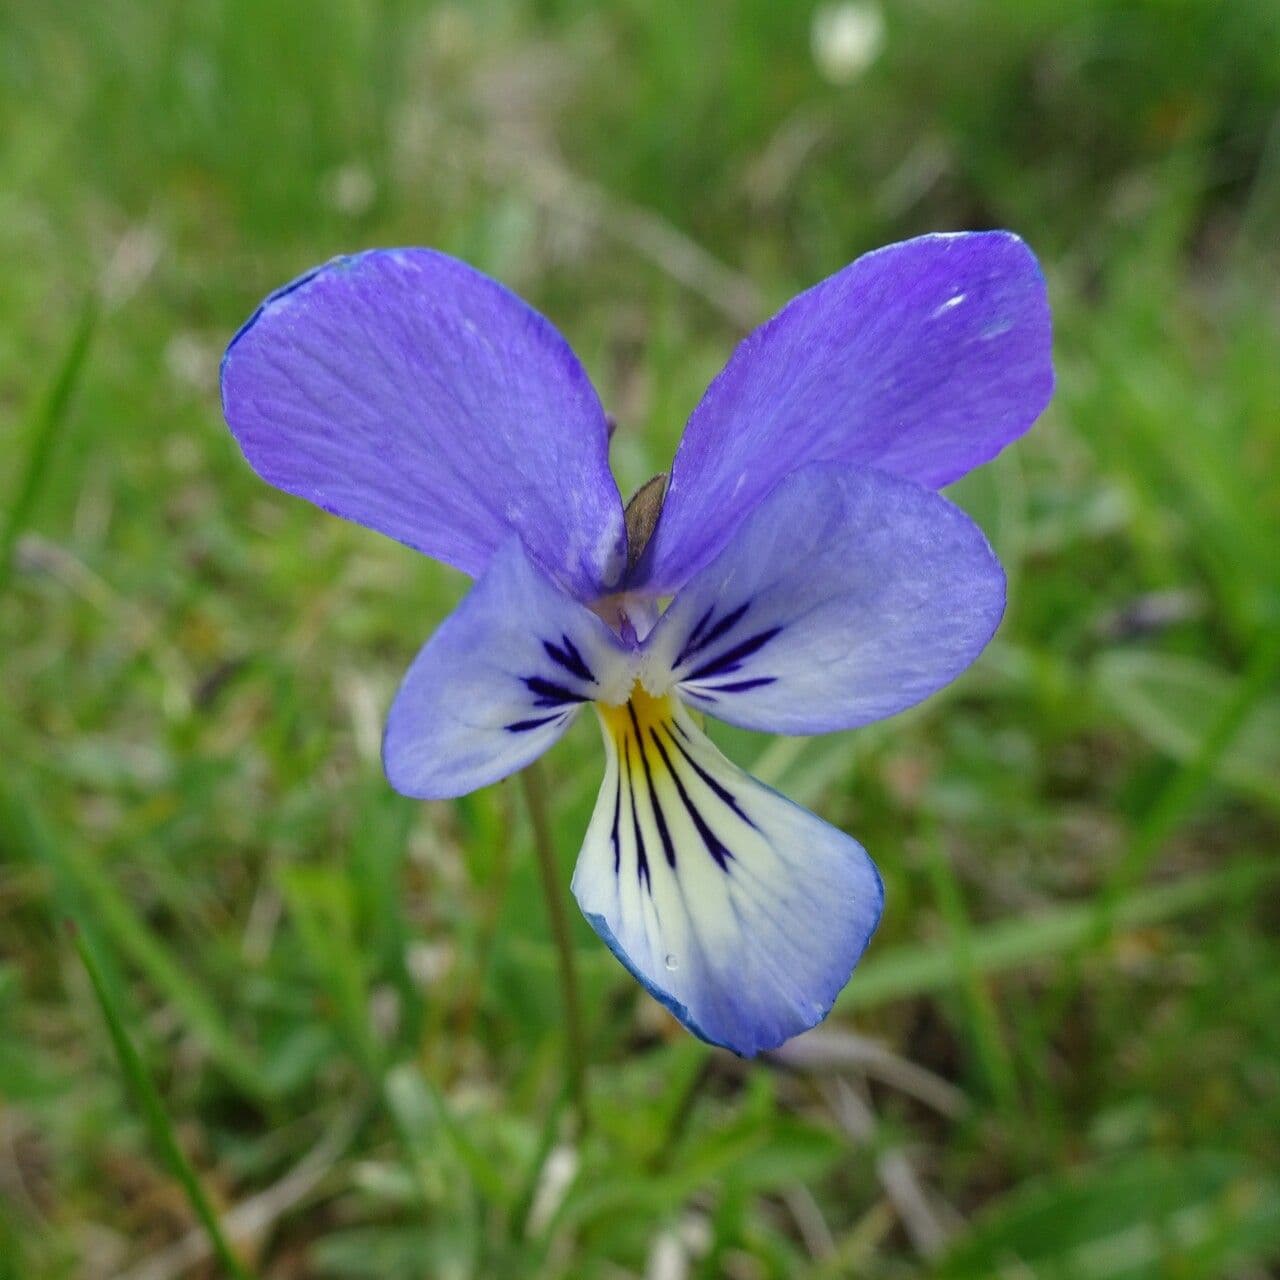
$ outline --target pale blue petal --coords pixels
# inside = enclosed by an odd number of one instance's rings
[[[585,702],[600,698],[621,703],[633,684],[636,658],[595,615],[550,583],[513,540],[495,556],[488,570],[420,652],[405,677],[389,713],[383,744],[384,767],[393,788],[407,795],[427,799],[457,796],[506,777],[535,759],[561,736]]]
[[[741,523],[729,545],[682,589],[646,643],[642,679],[654,694],[674,689],[700,710],[741,727],[787,734],[813,734],[854,727],[900,712],[955,679],[981,652],[998,626],[1005,603],[1005,575],[981,531],[962,511],[924,486],[882,473],[831,464],[812,464],[791,474]]]

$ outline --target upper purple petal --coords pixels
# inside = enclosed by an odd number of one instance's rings
[[[222,363],[224,414],[248,460],[264,479],[329,511],[377,530],[476,576],[512,533],[519,535],[529,555],[570,593],[584,600],[613,584],[623,558],[623,509],[608,464],[608,428],[599,400],[577,358],[552,325],[502,285],[449,256],[426,249],[377,250],[329,263],[270,296],[234,338]]]
[[[694,411],[674,461],[664,511],[632,585],[654,595],[670,594],[719,550],[742,518],[786,475],[807,462],[828,461],[870,466],[934,487],[944,486],[990,458],[1029,428],[1047,404],[1053,389],[1050,315],[1043,276],[1031,251],[1008,231],[923,236],[870,253],[801,295],[743,341]]]

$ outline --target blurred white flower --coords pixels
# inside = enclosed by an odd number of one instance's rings
[[[110,312],[124,305],[144,284],[155,268],[164,250],[164,241],[155,229],[143,224],[129,229],[120,238],[102,274],[99,291],[105,308]]]
[[[438,4],[431,9],[427,22],[425,44],[436,61],[451,59],[458,60],[474,55],[476,45],[481,34],[478,28],[475,15],[463,4]]]
[[[346,671],[340,679],[338,690],[350,717],[354,745],[359,756],[367,762],[377,763],[380,759],[382,733],[381,722],[381,705],[386,692],[366,677],[354,671]]]
[[[171,337],[165,346],[163,358],[170,377],[182,388],[206,394],[216,390],[219,360],[219,353],[216,347],[192,332],[178,332]]]
[[[371,208],[377,195],[376,181],[370,171],[359,164],[349,163],[341,166],[329,172],[324,179],[325,196],[330,206],[338,212],[351,217],[361,216]]]
[[[646,1265],[645,1280],[685,1280],[688,1274],[688,1255],[677,1235],[668,1231],[660,1234],[654,1239]]]
[[[527,1234],[534,1238],[546,1229],[560,1206],[578,1170],[579,1156],[575,1148],[561,1144],[551,1150],[543,1166],[528,1218]]]
[[[383,984],[376,987],[370,992],[368,1000],[368,1011],[370,1022],[380,1039],[387,1042],[393,1037],[400,1021],[401,1003],[399,994],[393,987]]]
[[[691,1210],[685,1214],[679,1225],[678,1234],[682,1244],[690,1255],[700,1258],[709,1252],[714,1241],[714,1233],[708,1216],[701,1211]]]
[[[406,950],[406,966],[411,977],[421,988],[429,988],[443,979],[452,967],[454,960],[453,947],[444,943],[428,943],[419,941],[410,944]]]
[[[851,83],[867,71],[883,49],[886,31],[883,13],[875,3],[848,2],[822,5],[814,13],[811,26],[811,47],[814,60],[821,74],[832,84],[845,85]]]

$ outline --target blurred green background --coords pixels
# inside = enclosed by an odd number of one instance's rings
[[[424,4],[346,0],[6,0],[0,10],[0,1050],[0,1278],[222,1276],[121,1068],[68,919],[157,1085],[168,1127],[255,1275],[278,1277],[684,1277],[1269,1277],[1280,1258],[1280,569],[1280,7],[1272,0],[788,4],[645,0]],[[1011,574],[1011,609],[997,641],[961,681],[917,710],[863,732],[804,742],[721,733],[726,751],[864,841],[887,880],[888,911],[867,958],[826,1027],[771,1059],[747,1065],[687,1037],[636,988],[574,913],[591,1042],[592,1128],[575,1137],[560,1107],[560,1004],[527,820],[511,783],[447,804],[418,805],[389,792],[377,762],[381,719],[400,673],[465,583],[398,546],[268,489],[247,470],[221,420],[215,378],[224,343],[264,293],[319,260],[370,245],[429,244],[462,256],[532,299],[571,339],[619,422],[613,456],[624,492],[666,464],[688,413],[741,334],[798,291],[871,247],[930,229],[1017,229],[1043,257],[1056,314],[1059,394],[1031,436],[951,492],[986,528]],[[546,762],[565,887],[601,774],[598,732],[588,716]]]

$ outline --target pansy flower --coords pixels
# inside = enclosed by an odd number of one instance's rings
[[[1001,232],[926,236],[868,254],[801,295],[743,341],[691,415],[665,487],[653,482],[625,509],[609,468],[609,423],[584,369],[553,325],[498,283],[439,251],[377,250],[330,262],[271,295],[233,339],[222,367],[226,419],[250,463],[266,481],[463,570],[477,581],[413,661],[390,710],[382,753],[390,784],[413,798],[452,798],[511,775],[550,748],[585,707],[593,707],[604,733],[605,776],[571,885],[585,918],[630,972],[696,1035],[746,1056],[774,1047],[824,1018],[863,952],[882,913],[883,884],[857,841],[746,774],[718,751],[700,726],[706,715],[749,729],[801,736],[857,727],[912,706],[962,673],[992,637],[1005,607],[1005,575],[980,529],[936,491],[993,456],[1032,425],[1052,394],[1049,309],[1036,259],[1016,236]]]

